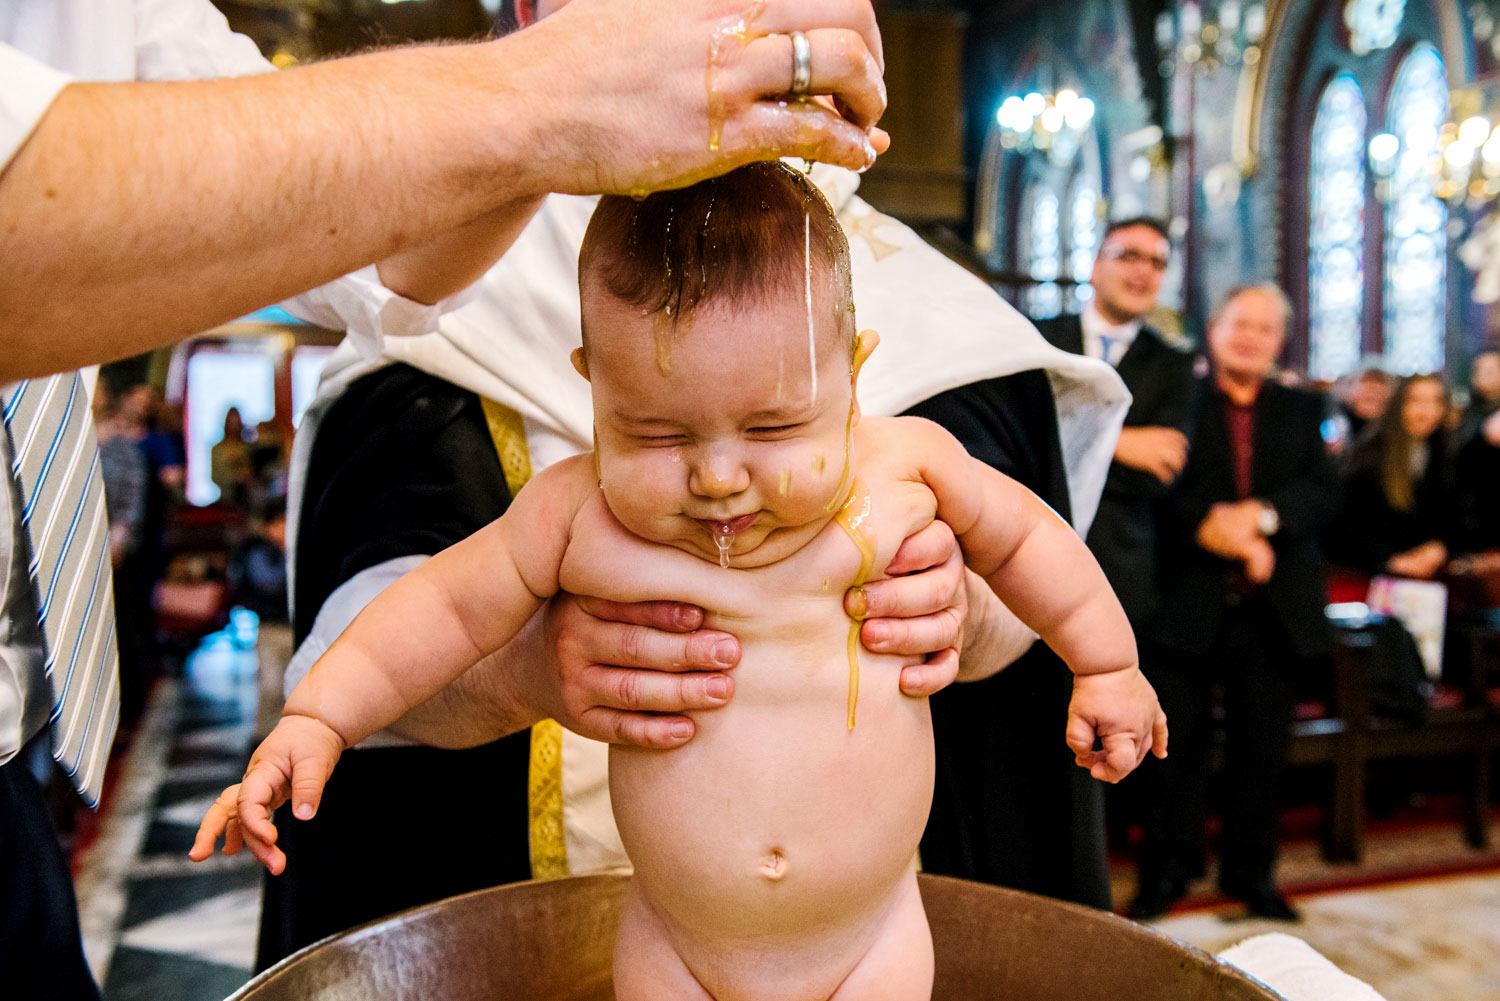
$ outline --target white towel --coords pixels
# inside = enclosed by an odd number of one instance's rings
[[[1290,1001],[1386,1001],[1383,997],[1369,985],[1347,974],[1302,939],[1283,933],[1267,933],[1248,939],[1218,954],[1220,959],[1239,968],[1278,992]]]

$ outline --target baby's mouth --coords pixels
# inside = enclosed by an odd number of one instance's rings
[[[748,529],[755,521],[756,515],[752,513],[727,520],[705,519],[694,519],[712,535],[736,535]]]

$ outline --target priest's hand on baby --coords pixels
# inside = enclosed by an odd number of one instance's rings
[[[544,610],[548,663],[533,687],[541,702],[540,711],[576,733],[598,740],[661,749],[678,747],[692,739],[695,724],[684,712],[717,708],[728,703],[733,693],[733,678],[725,673],[739,664],[739,640],[727,633],[701,628],[704,613],[696,606],[675,602],[622,603],[562,594]]]
[[[1122,670],[1076,676],[1068,713],[1067,744],[1075,753],[1077,764],[1089,770],[1093,778],[1116,783],[1140,764],[1148,752],[1162,759],[1167,756],[1168,733],[1166,716],[1159,706],[1154,690],[1137,666]],[[1095,750],[1096,737],[1102,747]]]
[[[851,617],[864,619],[860,637],[864,647],[876,653],[926,657],[926,661],[903,669],[900,679],[901,690],[910,697],[928,696],[952,683],[957,676],[965,620],[969,610],[963,556],[950,527],[936,520],[903,541],[887,568],[888,579],[849,589],[845,598],[845,610]]]

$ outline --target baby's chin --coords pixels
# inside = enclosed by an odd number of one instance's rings
[[[730,569],[752,569],[779,562],[803,547],[831,520],[832,516],[828,515],[806,523],[793,525],[776,525],[769,528],[755,527],[734,537],[728,551]],[[711,535],[704,531],[702,537],[672,543],[678,547],[709,562],[716,564],[720,563],[720,553]]]
[[[756,525],[744,532],[731,536],[727,551],[731,567],[745,568],[775,561],[775,557],[759,560],[758,555],[766,542],[776,531]],[[690,534],[690,538],[673,541],[673,545],[706,561],[717,564],[721,562],[721,552],[713,535],[705,530]]]

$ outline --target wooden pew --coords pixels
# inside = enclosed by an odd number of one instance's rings
[[[1467,842],[1478,849],[1490,844],[1489,811],[1492,760],[1500,745],[1500,695],[1489,688],[1500,675],[1499,630],[1492,631],[1483,622],[1458,630],[1454,640],[1468,643],[1472,650],[1471,671],[1458,687],[1440,687],[1430,702],[1425,721],[1415,724],[1384,718],[1373,711],[1369,698],[1369,670],[1375,638],[1367,631],[1340,627],[1332,656],[1332,679],[1327,715],[1294,721],[1289,761],[1293,765],[1331,765],[1333,777],[1325,830],[1324,855],[1330,861],[1359,862],[1363,851],[1366,772],[1370,762],[1409,758],[1455,758],[1462,762],[1463,826]]]

